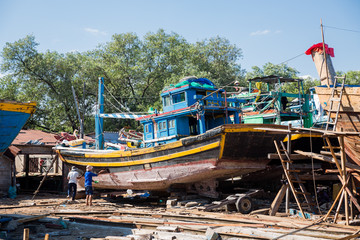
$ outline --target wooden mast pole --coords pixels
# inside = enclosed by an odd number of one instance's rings
[[[328,89],[330,84],[329,77],[327,63],[327,58],[326,54],[325,45],[324,37],[323,28],[322,19],[320,19],[321,27],[322,38],[323,48],[324,61],[325,65],[326,73],[327,83]],[[320,80],[321,82],[321,79]]]

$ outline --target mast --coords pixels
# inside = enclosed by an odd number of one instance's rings
[[[103,125],[103,118],[99,115],[104,113],[104,79],[103,77],[99,77],[98,96],[98,105],[96,110],[95,121],[95,131],[96,145],[96,149],[103,149],[104,147]]]
[[[319,77],[320,77],[321,85],[326,85],[328,86],[334,84],[335,77],[336,75],[332,62],[331,57],[334,57],[334,49],[329,47],[326,43],[325,45],[323,29],[322,20],[321,21],[322,42],[320,43],[315,44],[311,47],[304,53],[307,55],[311,55],[316,67]]]
[[[322,40],[323,50],[324,60],[326,72],[327,85],[329,88],[330,84],[328,71],[327,60],[325,46],[324,36],[323,29],[322,19],[320,19],[321,26]]]

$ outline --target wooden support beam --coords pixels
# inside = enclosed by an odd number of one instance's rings
[[[281,188],[277,194],[271,205],[269,212],[270,217],[271,216],[275,216],[281,204],[284,197],[289,186],[288,184],[283,184]]]
[[[328,155],[332,156],[331,152],[325,151],[320,151],[320,154],[324,155]],[[341,154],[337,152],[335,152],[335,156],[337,157],[341,157]]]
[[[335,161],[332,157],[324,156],[320,154],[310,152],[306,152],[299,150],[295,150],[296,153],[307,156],[312,157],[315,159],[335,164]],[[345,164],[347,168],[350,168],[355,170],[360,171],[360,166],[347,162]]]
[[[27,217],[20,219],[17,220],[18,223],[24,223],[37,220],[47,217],[50,214],[46,214],[46,215],[33,216]]]
[[[342,187],[339,192],[337,196],[329,210],[327,214],[322,218],[324,221],[328,218],[331,213],[332,210],[336,204],[339,199],[341,195],[344,190],[345,186],[345,184],[343,184]],[[349,178],[348,178],[346,182],[347,183]]]
[[[344,137],[340,135],[339,140],[341,151],[341,167],[342,171],[343,185],[345,185],[344,189],[347,189],[347,184],[346,179],[347,175],[346,166],[347,159],[346,161],[346,155],[344,145]],[[348,200],[348,196],[347,192],[343,190],[344,192],[344,204],[346,221],[346,225],[349,225],[349,210],[348,205],[349,201]]]
[[[299,154],[290,154],[291,161],[292,160],[300,160],[309,159],[309,157]],[[268,159],[274,160],[275,159],[280,159],[279,155],[276,153],[268,153]],[[287,155],[283,154],[281,155],[283,159],[287,157],[285,156]]]
[[[350,199],[354,204],[359,211],[360,211],[360,205],[357,200],[353,195],[350,189],[346,186],[345,189],[348,194],[349,194],[350,198]],[[339,176],[338,177],[339,179],[344,186],[344,183],[343,179]]]

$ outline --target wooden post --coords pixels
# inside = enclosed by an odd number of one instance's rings
[[[270,217],[271,216],[275,216],[275,215],[278,210],[287,191],[289,187],[289,185],[287,184],[283,184],[281,188],[277,194],[271,205],[269,212]]]
[[[288,137],[287,148],[287,152],[288,152],[290,156],[291,154],[291,126],[293,125],[289,124],[288,127]],[[289,213],[289,205],[290,191],[289,186],[286,190],[285,203],[285,212],[288,213]],[[287,170],[289,170],[289,163],[287,163],[286,166]]]
[[[56,155],[55,158],[56,158],[55,165],[55,169],[54,169],[56,174],[60,173],[59,172],[59,162],[58,155]]]
[[[24,240],[29,240],[29,228],[24,228],[23,239]]]
[[[343,190],[344,192],[345,185],[346,184],[342,185],[342,187],[333,203],[328,212],[323,218],[323,222],[324,221],[328,218],[331,213],[332,210],[336,204],[342,194]],[[347,183],[347,181],[344,182]]]
[[[341,166],[342,168],[344,185],[345,185],[343,190],[344,192],[344,204],[346,221],[346,225],[349,225],[349,216],[348,199],[348,195],[345,189],[347,186],[346,175],[347,177],[346,166],[346,158],[344,146],[344,136],[340,136],[339,139],[340,146],[341,152]]]
[[[341,195],[338,206],[336,210],[336,212],[334,218],[334,223],[336,223],[340,210],[343,200],[344,196],[344,192],[342,192]]]
[[[30,159],[29,161],[29,154],[25,154],[24,157],[25,174],[25,189],[29,189],[29,163]]]
[[[24,166],[25,176],[28,177],[29,173],[29,154],[25,154],[24,157]]]

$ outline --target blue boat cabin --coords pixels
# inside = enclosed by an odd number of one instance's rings
[[[161,94],[163,106],[163,112],[150,115],[138,119],[144,127],[144,139],[145,147],[160,145],[176,141],[181,138],[204,133],[209,130],[224,124],[228,124],[239,123],[239,100],[235,99],[227,99],[226,94],[224,89],[217,89],[210,80],[203,78],[198,79],[192,78],[166,88]]]

